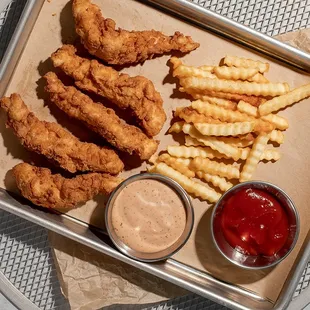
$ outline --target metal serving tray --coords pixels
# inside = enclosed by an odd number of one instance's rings
[[[268,309],[281,310],[286,308],[290,302],[300,278],[310,256],[310,232],[308,235],[301,250],[294,266],[291,271],[276,303],[270,301],[234,285],[223,282],[205,273],[171,259],[161,263],[146,264],[131,259],[118,252],[112,245],[105,232],[84,223],[64,214],[56,214],[40,208],[28,205],[19,197],[0,188],[0,208],[40,225],[95,249],[103,253],[171,282],[232,309],[260,309]],[[310,55],[271,38],[185,0],[144,0],[146,2],[184,18],[204,28],[215,31],[220,34],[265,53],[273,57],[290,64],[300,69],[310,70]],[[21,19],[8,48],[0,69],[0,96],[4,93],[21,53],[39,13],[44,0],[28,0]]]

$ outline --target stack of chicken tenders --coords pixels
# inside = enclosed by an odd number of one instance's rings
[[[50,169],[23,163],[16,165],[13,170],[17,185],[23,196],[35,204],[48,208],[66,209],[73,208],[99,194],[109,194],[122,180],[117,176],[125,167],[117,151],[138,156],[142,160],[147,160],[157,151],[158,141],[153,139],[161,130],[166,120],[166,116],[163,106],[163,100],[151,81],[142,76],[129,76],[114,69],[112,65],[129,65],[143,62],[157,55],[161,55],[175,50],[187,53],[200,46],[189,37],[177,32],[172,36],[167,36],[158,31],[127,31],[116,27],[114,21],[103,17],[99,7],[86,0],[74,0],[72,7],[76,30],[84,46],[90,55],[86,58],[78,55],[77,50],[73,45],[64,45],[50,56],[55,68],[60,68],[63,72],[74,80],[75,86],[66,86],[54,72],[49,72],[45,75],[46,83],[45,89],[49,96],[50,102],[66,113],[70,117],[79,121],[103,138],[110,146],[100,146],[94,143],[82,142],[78,138],[58,124],[39,120],[29,109],[19,94],[14,93],[9,97],[0,98],[0,105],[7,113],[7,127],[11,128],[24,146],[29,150],[43,155],[54,165],[72,173],[72,177],[65,177],[60,174],[53,174]],[[124,110],[134,119],[135,125],[128,124],[116,114],[114,110],[105,106],[102,102],[97,102],[90,98],[91,94],[107,99],[118,109]]]

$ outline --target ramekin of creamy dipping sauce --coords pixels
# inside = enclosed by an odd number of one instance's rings
[[[194,217],[193,209],[190,198],[183,188],[175,181],[162,175],[156,174],[143,173],[132,176],[124,181],[114,190],[109,199],[106,206],[105,215],[106,228],[111,239],[115,246],[122,252],[128,256],[137,260],[147,262],[153,262],[166,259],[181,249],[188,239],[193,229]]]
[[[259,181],[249,181],[237,185],[233,187],[222,196],[215,206],[211,218],[211,231],[214,243],[220,252],[229,260],[233,263],[241,267],[248,269],[261,269],[271,267],[282,261],[293,249],[298,239],[300,222],[298,213],[296,208],[289,196],[280,188],[270,183]]]

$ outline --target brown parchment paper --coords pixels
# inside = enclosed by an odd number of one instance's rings
[[[188,292],[179,287],[127,264],[123,263],[83,245],[52,232],[49,232],[49,239],[53,252],[56,263],[56,268],[63,294],[68,300],[72,310],[90,310],[97,309],[114,304],[142,304],[158,302],[175,297],[184,295]]]
[[[185,246],[173,257],[177,260],[209,273],[220,279],[243,287],[271,300],[275,301],[283,285],[309,229],[310,215],[307,209],[310,196],[308,188],[310,183],[309,167],[308,134],[310,127],[308,120],[310,113],[310,100],[305,100],[291,108],[285,110],[280,113],[289,119],[290,127],[285,134],[286,142],[279,148],[283,156],[277,163],[260,164],[254,178],[266,180],[276,184],[283,188],[295,201],[301,217],[301,230],[299,240],[295,249],[288,258],[274,269],[256,272],[239,269],[222,258],[213,246],[208,232],[211,206],[198,200],[193,200],[195,211],[195,225],[191,237]],[[44,83],[41,76],[53,68],[49,59],[50,54],[64,43],[74,42],[75,35],[71,11],[71,4],[65,0],[54,0],[45,2],[7,90],[7,94],[19,92],[27,104],[43,120],[56,120],[77,135],[81,130],[81,126],[43,100],[47,97],[43,92]],[[221,58],[227,54],[266,60],[263,56],[254,53],[240,46],[154,9],[134,0],[104,1],[94,0],[103,10],[105,16],[113,18],[121,28],[140,30],[154,28],[168,34],[180,31],[191,36],[201,44],[200,48],[184,57],[184,62],[192,65],[217,64]],[[161,141],[159,150],[164,149],[167,145],[176,143],[171,135],[164,135],[169,126],[173,110],[178,106],[188,105],[189,101],[175,90],[175,81],[169,74],[167,63],[169,56],[164,56],[147,61],[143,64],[123,69],[131,75],[144,75],[153,81],[163,98],[168,119],[161,133],[158,137]],[[5,129],[5,116],[1,112],[0,127],[1,132],[0,165],[1,185],[11,190],[16,189],[9,169],[22,160],[34,159],[34,155],[24,150],[10,130]],[[103,227],[104,205],[105,197],[99,195],[94,201],[90,201],[80,208],[67,212],[72,216],[97,226]],[[270,60],[271,69],[267,76],[273,82],[287,81],[292,88],[310,82],[310,77]],[[124,177],[145,169],[145,164],[139,167],[125,172]],[[300,39],[293,38],[294,45],[305,38],[301,35]]]

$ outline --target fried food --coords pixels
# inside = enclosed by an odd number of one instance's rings
[[[221,177],[225,177],[229,179],[238,179],[240,175],[238,168],[230,164],[225,164],[221,162],[219,163],[215,161],[213,161],[207,158],[197,157],[195,157],[192,161],[190,167],[191,170],[192,168],[195,172],[200,171],[214,175],[217,175]]]
[[[176,108],[175,115],[176,116],[184,120],[188,123],[202,123],[219,124],[223,124],[223,122],[211,117],[204,114],[199,113],[198,111],[191,107],[185,107],[181,109]]]
[[[75,88],[71,86],[67,87],[60,81],[55,73],[50,72],[45,75],[47,82],[45,89],[49,94],[51,101],[71,117],[75,118],[84,122],[87,127],[101,135],[104,138],[112,145],[118,149],[124,152],[137,154],[143,160],[149,159],[156,151],[158,146],[158,142],[148,137],[137,127],[129,125],[122,120],[115,114],[114,110],[105,107],[100,103],[95,103],[92,99]]]
[[[256,119],[253,117],[247,114],[236,111],[229,110],[222,107],[198,100],[193,102],[192,103],[192,108],[196,109],[199,113],[207,115],[216,119],[220,119],[221,121],[228,122],[237,122],[252,121],[256,121],[254,131],[257,132],[262,131],[269,132],[274,129],[274,125],[268,122],[264,121],[260,119]]]
[[[248,80],[254,76],[259,72],[259,70],[255,68],[250,68],[238,67],[240,68],[234,67],[228,67],[222,66],[220,67],[216,67],[214,68],[214,72],[218,78],[222,79],[237,80]]]
[[[167,148],[168,153],[172,156],[179,158],[193,158],[197,157],[208,158],[212,159],[217,158],[221,159],[226,157],[225,155],[208,147],[203,147],[197,146],[199,147],[187,146],[176,146],[168,145]]]
[[[264,133],[261,133],[256,139],[250,152],[248,156],[241,172],[239,181],[242,182],[249,181],[251,178],[266,148],[269,139],[269,135]]]
[[[153,172],[158,173],[167,176],[171,178],[180,184],[187,192],[192,194],[203,199],[203,200],[207,200],[211,202],[215,202],[219,199],[221,195],[214,190],[204,185],[194,181],[181,173],[180,172],[175,170],[169,166],[162,162],[156,164],[153,169],[150,170]]]
[[[191,89],[195,91],[204,90],[209,91],[233,93],[260,96],[274,96],[286,94],[289,90],[289,87],[287,83],[257,83],[255,82],[241,81],[223,80],[211,78],[189,77],[180,80],[180,84],[187,89]]]
[[[236,136],[245,134],[249,133],[253,131],[255,126],[255,122],[253,121],[248,121],[244,122],[227,123],[223,124],[216,124],[198,123],[194,124],[195,128],[201,133],[206,136]]]
[[[171,133],[178,133],[182,132],[183,128],[183,125],[186,123],[182,121],[178,121],[180,122],[176,122],[169,128],[168,132]]]
[[[146,78],[142,76],[131,77],[126,74],[120,74],[113,68],[102,65],[96,60],[91,60],[77,56],[75,47],[71,45],[65,45],[52,54],[51,58],[55,67],[59,67],[68,75],[74,78],[76,85],[81,89],[95,93],[108,99],[122,109],[128,109],[138,122],[140,127],[144,129],[147,135],[154,136],[159,133],[166,119],[166,115],[163,106],[163,101],[160,95],[156,90],[152,82]]]
[[[281,130],[286,130],[289,126],[287,119],[278,115],[272,113],[262,116],[259,115],[258,110],[257,108],[244,101],[240,101],[237,107],[238,111],[242,112],[254,117],[259,118],[264,121],[268,122],[272,124],[277,128]]]
[[[73,173],[80,171],[89,171],[104,172],[116,174],[122,171],[124,166],[117,154],[112,149],[105,147],[100,147],[94,144],[82,142],[77,138],[58,124],[50,122],[41,121],[31,112],[18,94],[13,94],[9,97],[3,97],[0,101],[0,105],[7,113],[8,117],[7,126],[12,128],[14,132],[24,146],[30,150],[46,156],[50,160],[57,164],[61,167]]]
[[[230,67],[232,66],[236,67],[251,68],[255,68],[259,70],[259,72],[263,73],[269,71],[269,65],[268,63],[264,63],[260,61],[256,61],[251,59],[249,59],[233,56],[226,56],[224,59],[224,64]]]
[[[81,38],[82,42],[89,53],[101,59],[110,64],[122,65],[142,62],[153,57],[155,55],[159,55],[176,50],[185,53],[192,51],[199,47],[199,44],[193,41],[191,37],[185,36],[179,32],[175,32],[174,36],[167,36],[160,32],[155,30],[141,31],[128,31],[120,28],[116,29],[116,25],[113,19],[103,18],[100,8],[89,0],[74,0],[72,8],[75,22],[76,32]]]
[[[50,169],[38,167],[26,163],[22,163],[17,165],[13,168],[13,172],[17,186],[23,196],[35,204],[47,208],[74,208],[78,204],[89,200],[99,193],[107,195],[112,192],[117,185],[121,182],[121,179],[108,174],[94,173],[79,175],[71,179],[63,177],[59,174],[52,174]]]
[[[277,111],[309,97],[310,95],[310,84],[306,84],[304,85],[294,89],[290,92],[286,94],[272,99],[266,102],[259,107],[259,114],[263,116],[263,115],[267,115],[270,113]]]
[[[282,132],[278,130],[273,130],[272,132],[271,130],[270,137],[270,141],[276,142],[276,143],[280,144],[284,143],[284,136]]]
[[[213,70],[213,67],[208,68],[211,70],[206,70],[199,68],[184,65],[180,59],[176,57],[170,57],[170,62],[173,66],[173,71],[172,73],[174,77],[178,77],[179,78],[191,76],[203,77],[216,78],[216,77],[217,76],[210,72]]]
[[[177,171],[190,178],[194,177],[195,175],[195,173],[188,168],[189,167],[185,165],[178,161],[176,157],[173,157],[166,153],[159,156],[157,161],[159,162],[163,162]]]
[[[180,87],[179,90],[181,92],[185,92],[192,96],[195,99],[205,101],[205,96],[209,96],[219,98],[236,101],[238,101],[242,100],[249,103],[254,106],[257,107],[266,101],[265,97],[249,95],[233,93],[214,91],[200,90],[196,89],[194,90],[190,88],[182,87]]]
[[[278,161],[281,157],[281,153],[277,149],[266,147],[269,141],[280,144],[284,142],[284,134],[279,130],[285,130],[289,125],[286,119],[270,112],[276,111],[310,95],[310,84],[305,85],[290,92],[287,83],[270,83],[263,74],[269,69],[269,64],[249,59],[227,56],[224,60],[225,65],[216,66],[210,65],[195,67],[184,65],[180,59],[173,57],[169,60],[173,66],[172,75],[178,77],[181,87],[178,87],[179,91],[189,93],[196,101],[191,101],[189,106],[176,107],[174,117],[183,121],[176,120],[168,131],[170,133],[184,133],[185,142],[178,145],[167,145],[166,152],[162,156],[171,156],[195,173],[195,177],[188,178],[194,182],[196,177],[225,192],[234,185],[225,179],[239,179],[239,182],[250,180],[260,161]],[[162,166],[158,167],[160,163],[158,159],[155,163],[154,170],[163,174],[167,173]],[[189,194],[193,194],[192,187],[185,188]],[[182,175],[189,177],[191,173],[187,172]],[[167,161],[168,166],[174,167]],[[246,161],[242,165],[240,161]],[[177,179],[181,180],[181,176]]]
[[[232,158],[236,160],[240,159],[241,154],[241,150],[237,147],[235,147],[222,141],[219,141],[216,137],[206,136],[202,135],[193,125],[188,124],[184,124],[182,130],[184,133],[189,135],[193,138],[197,139],[198,141],[211,148],[215,151],[217,151],[222,154],[226,157]]]
[[[207,173],[205,173],[201,171],[197,171],[196,174],[197,177],[211,183],[215,186],[219,188],[224,192],[231,188],[233,185],[233,184],[225,179],[225,178],[214,175]]]
[[[246,134],[248,135],[244,135],[236,137],[219,137],[218,140],[239,148],[242,148],[247,147],[253,144],[254,140],[254,136],[251,134]],[[194,138],[186,134],[185,139],[185,145],[188,146],[205,146],[205,145]],[[276,133],[274,135],[275,139],[279,139]]]

